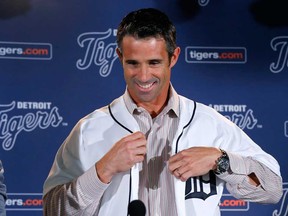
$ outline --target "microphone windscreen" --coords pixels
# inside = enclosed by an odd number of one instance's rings
[[[146,208],[143,202],[139,200],[134,200],[130,202],[128,206],[128,215],[133,216],[145,216],[146,214]]]

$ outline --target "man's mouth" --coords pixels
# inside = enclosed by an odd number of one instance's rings
[[[138,86],[141,88],[145,89],[149,89],[154,83],[150,83],[148,84],[142,85],[138,83]]]

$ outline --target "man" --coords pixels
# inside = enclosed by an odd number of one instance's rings
[[[5,206],[5,202],[7,197],[6,196],[6,187],[4,183],[4,168],[3,168],[1,160],[0,161],[0,216],[4,216],[6,215]]]
[[[258,146],[241,130],[234,124],[209,107],[178,95],[170,82],[171,70],[176,63],[181,50],[176,44],[176,30],[166,15],[156,9],[143,9],[129,13],[118,26],[117,41],[118,45],[117,52],[124,70],[124,75],[127,86],[125,93],[109,105],[95,111],[79,121],[58,151],[48,177],[44,185],[44,215],[127,215],[127,207],[132,200],[141,200],[146,206],[147,215],[178,216],[210,216],[220,215],[219,204],[225,182],[231,194],[238,198],[261,203],[277,203],[282,196],[282,181],[277,161]]]

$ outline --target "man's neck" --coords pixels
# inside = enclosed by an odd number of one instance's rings
[[[142,103],[136,105],[139,107],[141,107],[148,111],[153,119],[154,118],[160,113],[161,113],[161,112],[167,104],[167,100],[168,101],[167,99],[166,102],[160,106],[159,105],[155,105],[151,103],[147,104],[148,103]],[[168,97],[166,98],[168,99]]]
[[[165,107],[168,103],[170,92],[170,87],[169,89],[166,98],[164,102],[154,101],[156,102],[150,102],[144,103],[146,102],[137,103],[135,104],[139,107],[141,107],[148,111],[153,119],[154,118],[159,114],[161,113],[161,112]]]

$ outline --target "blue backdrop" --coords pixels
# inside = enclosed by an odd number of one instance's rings
[[[115,54],[115,30],[123,16],[132,10],[144,7],[152,7],[160,9],[167,13],[174,22],[178,31],[178,44],[181,48],[180,58],[172,73],[172,82],[178,93],[211,106],[236,123],[264,149],[270,153],[279,161],[283,178],[284,196],[277,205],[263,205],[236,200],[227,192],[221,201],[222,216],[271,216],[284,216],[288,211],[288,166],[287,162],[288,140],[288,16],[282,1],[278,0],[233,0],[155,0],[135,1],[89,0],[80,1],[70,0],[5,0],[0,2],[0,156],[4,166],[9,198],[6,204],[8,215],[42,215],[42,187],[50,169],[55,153],[74,125],[81,117],[106,104],[123,93],[125,86],[122,69]]]

